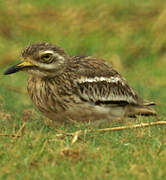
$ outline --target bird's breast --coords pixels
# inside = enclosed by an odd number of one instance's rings
[[[44,113],[49,112],[58,112],[65,111],[68,107],[68,99],[66,98],[65,97],[65,92],[60,92],[65,90],[59,88],[59,86],[54,79],[52,80],[47,79],[35,78],[30,76],[28,80],[27,89],[31,99],[33,103],[39,110],[40,111]],[[62,95],[63,93],[64,95]]]

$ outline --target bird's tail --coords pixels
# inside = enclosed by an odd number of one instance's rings
[[[149,116],[156,116],[157,114],[155,110],[149,107],[149,106],[154,105],[154,103],[152,104],[150,101],[149,103],[142,105],[134,106],[130,106],[128,109],[128,116],[131,117],[135,117],[136,115]]]
[[[152,106],[156,105],[154,102],[145,100],[143,103],[144,106]]]

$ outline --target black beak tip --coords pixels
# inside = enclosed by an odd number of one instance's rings
[[[19,68],[15,65],[10,67],[2,74],[5,75],[11,74],[16,72],[21,68]]]
[[[3,75],[7,75],[11,73],[8,72],[8,68],[4,73],[3,71]]]

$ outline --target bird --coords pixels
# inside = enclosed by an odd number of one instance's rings
[[[149,106],[156,104],[149,101],[144,101],[141,97],[113,67],[102,59],[89,56],[72,56],[65,52],[65,50],[59,46],[48,42],[37,42],[26,47],[21,53],[22,61],[17,64],[10,67],[4,72],[4,75],[15,73],[21,71],[28,73],[27,90],[34,106],[46,117],[56,122],[65,123],[74,121],[77,122],[89,122],[93,123],[112,122],[112,121],[127,118],[135,118],[140,115],[145,116],[157,116],[157,112]]]

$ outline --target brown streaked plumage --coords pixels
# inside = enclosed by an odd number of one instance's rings
[[[26,48],[22,53],[23,62],[9,68],[4,74],[10,74],[19,71],[25,71],[29,74],[27,89],[33,103],[38,109],[41,112],[47,117],[52,120],[63,122],[65,122],[70,119],[77,121],[96,121],[100,121],[116,119],[127,117],[134,117],[138,115],[156,115],[155,111],[149,107],[154,103],[147,102],[145,103],[142,99],[136,92],[136,91],[129,86],[125,79],[123,79],[119,73],[110,66],[106,65],[103,60],[90,57],[69,56],[61,47],[48,43],[36,43]]]

